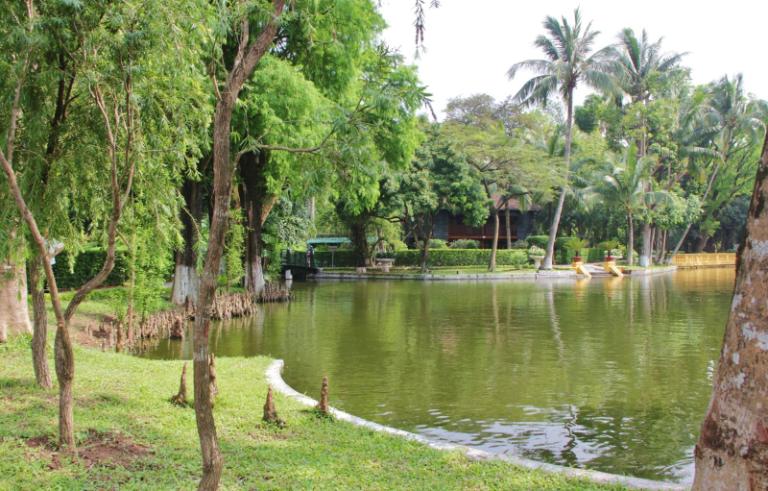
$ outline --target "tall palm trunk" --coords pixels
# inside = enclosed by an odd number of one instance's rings
[[[554,247],[568,186],[571,155],[573,117],[573,89],[570,90],[566,98],[567,110],[564,156],[565,164],[565,170],[564,183],[561,188],[559,197],[550,228],[546,252],[541,269],[550,271],[553,267]]]
[[[749,490],[768,489],[768,473],[765,466],[768,461],[768,420],[766,416],[766,402],[768,398],[768,386],[765,382],[768,372],[768,323],[763,300],[768,297],[768,229],[765,225],[768,219],[768,138],[766,134],[747,220],[746,233],[738,253],[735,287],[712,395],[694,452],[695,468],[694,490]]]
[[[28,314],[26,268],[23,260],[11,260],[0,264],[0,342],[5,342],[8,335],[12,335],[32,332],[32,328]]]
[[[182,195],[185,201],[185,208],[179,213],[182,225],[183,249],[177,252],[174,278],[172,290],[172,302],[177,305],[194,304],[197,300],[199,284],[199,276],[196,268],[197,264],[197,255],[195,247],[199,238],[198,227],[203,215],[202,183],[185,178],[182,188]]]
[[[627,216],[628,224],[628,231],[627,248],[626,246],[627,254],[627,265],[631,266],[635,263],[633,258],[634,254],[634,227],[633,214],[629,212]]]

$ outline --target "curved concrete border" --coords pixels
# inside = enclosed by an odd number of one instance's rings
[[[620,484],[632,489],[665,490],[684,490],[689,488],[673,483],[656,481],[589,470],[573,468],[536,461],[519,457],[493,453],[482,450],[460,445],[439,442],[417,434],[383,425],[360,418],[331,407],[331,412],[337,419],[376,431],[386,433],[422,443],[437,450],[460,451],[473,460],[498,460],[508,462],[519,467],[561,474],[571,478],[584,479],[597,483],[606,484]],[[268,367],[265,374],[269,385],[279,392],[307,406],[315,406],[317,401],[297,391],[288,385],[282,378],[283,360],[275,360]]]

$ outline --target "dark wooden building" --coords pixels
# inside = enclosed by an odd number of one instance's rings
[[[436,218],[433,237],[450,242],[461,239],[477,240],[482,248],[491,248],[494,232],[494,219],[491,215],[482,227],[465,226],[462,215],[454,215],[446,211],[441,211]],[[507,203],[509,207],[511,236],[513,241],[524,239],[531,233],[533,224],[533,216],[536,210],[522,211],[518,199],[511,198]],[[507,233],[505,211],[499,197],[495,197],[497,206],[502,205],[502,209],[499,213],[500,222],[499,239],[499,248],[505,248]]]

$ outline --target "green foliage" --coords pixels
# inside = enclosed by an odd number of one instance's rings
[[[448,245],[452,249],[479,249],[479,243],[477,240],[469,239],[461,239],[453,241]]]
[[[429,254],[428,261],[428,267],[459,266],[487,266],[491,253],[490,249],[456,249],[446,248],[431,250]],[[505,266],[523,267],[527,262],[528,257],[525,250],[514,250],[498,249],[497,254],[497,265]],[[413,267],[420,266],[421,258],[421,250],[401,250],[379,256],[395,258],[395,267]],[[337,250],[334,254],[334,266],[339,267],[351,267],[356,266],[354,252]],[[331,252],[315,252],[315,261],[321,267],[330,267],[331,261]]]
[[[445,249],[450,247],[445,240],[441,239],[430,239],[428,245],[430,249]],[[419,241],[417,245],[417,249],[421,249],[423,246],[423,241]],[[454,248],[452,245],[451,243],[451,248]],[[460,247],[455,247],[456,249]]]
[[[64,251],[57,256],[53,268],[58,287],[63,290],[78,288],[98,273],[105,259],[106,254],[104,250],[99,248],[88,248],[76,254]],[[128,270],[127,251],[120,249],[116,251],[115,266],[103,286],[113,286],[122,285],[128,279]]]
[[[526,239],[531,246],[535,246],[544,249],[547,247],[548,239],[548,235],[529,235]]]

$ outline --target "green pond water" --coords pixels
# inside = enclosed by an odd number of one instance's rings
[[[218,356],[268,355],[285,360],[284,379],[296,389],[317,397],[322,376],[329,375],[332,404],[354,415],[444,441],[560,464],[650,478],[689,482],[692,476],[692,450],[708,400],[728,311],[734,275],[732,270],[695,270],[642,278],[535,281],[436,282],[396,281],[296,283],[292,303],[267,305],[260,316],[218,324],[211,334],[212,349]],[[155,358],[191,358],[191,338],[181,341],[162,341],[143,355]]]

